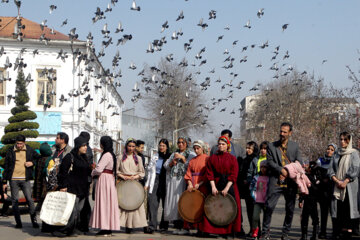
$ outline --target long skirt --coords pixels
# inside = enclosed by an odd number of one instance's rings
[[[99,178],[96,185],[95,198],[95,203],[93,211],[91,216],[90,223],[90,227],[104,230],[120,230],[120,213],[118,205],[117,191],[115,185],[115,180],[113,175],[106,173],[102,173]]]

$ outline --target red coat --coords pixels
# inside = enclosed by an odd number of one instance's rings
[[[208,181],[214,180],[216,185],[220,178],[216,175],[220,174],[224,174],[228,175],[228,181],[233,182],[233,187],[235,195],[235,199],[237,204],[237,217],[232,223],[227,226],[223,227],[219,227],[215,226],[209,222],[205,215],[204,217],[203,226],[203,231],[207,233],[218,234],[228,234],[242,231],[241,230],[241,203],[237,185],[238,167],[238,163],[235,157],[229,153],[225,152],[226,153],[212,155],[207,162],[206,167],[206,176]]]

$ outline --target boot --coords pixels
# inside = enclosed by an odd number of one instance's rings
[[[34,229],[35,228],[39,228],[39,226],[37,222],[36,213],[30,215],[31,217],[31,221]]]
[[[312,238],[311,236],[310,240],[317,240],[318,228],[320,227],[318,225],[314,225],[313,227]]]
[[[18,211],[14,211],[13,213],[15,218],[16,224],[15,228],[22,228],[22,224],[20,214]]]
[[[308,229],[306,225],[306,227],[302,226],[301,228],[301,232],[302,231],[300,240],[307,240],[307,233]]]

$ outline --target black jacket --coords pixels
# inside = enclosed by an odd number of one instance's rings
[[[83,197],[87,197],[89,193],[88,177],[91,173],[91,168],[89,163],[85,155],[78,155],[72,151],[64,157],[61,163],[59,168],[58,179],[58,189],[67,188],[67,192],[72,193],[81,198]],[[72,171],[70,168],[73,162]]]
[[[7,152],[5,159],[4,169],[3,178],[4,181],[11,180],[14,171],[16,156],[14,149],[14,147],[11,147]],[[41,156],[34,149],[27,145],[26,146],[26,162],[31,162],[35,165],[35,160],[39,159]],[[25,174],[26,181],[34,179],[33,178],[33,166],[31,167],[26,167]]]

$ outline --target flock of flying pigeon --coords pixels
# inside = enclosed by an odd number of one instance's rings
[[[270,46],[269,41],[265,41],[259,44],[255,43],[244,46],[238,47],[239,39],[234,39],[231,45],[224,50],[219,58],[223,60],[223,65],[206,72],[202,70],[204,65],[209,65],[209,61],[203,56],[208,49],[205,45],[200,50],[193,49],[193,44],[196,38],[192,37],[182,43],[184,53],[190,53],[178,63],[178,65],[185,68],[191,66],[196,70],[189,74],[183,81],[194,79],[200,80],[200,76],[207,75],[204,79],[195,85],[205,92],[212,86],[219,88],[219,96],[211,98],[209,105],[202,105],[200,110],[217,111],[223,113],[236,114],[235,108],[230,108],[235,104],[225,104],[228,100],[232,99],[237,90],[241,90],[245,81],[238,81],[237,65],[248,62],[250,53],[246,55],[249,50],[263,51],[269,48],[272,54],[268,68],[273,74],[274,79],[290,74],[295,68],[284,61],[290,58],[289,51],[280,52],[280,45]],[[60,49],[57,58],[67,62],[71,56],[78,65],[83,61],[87,67],[83,70],[90,76],[97,78],[116,79],[113,83],[104,80],[94,87],[99,90],[102,84],[114,84],[117,89],[121,87],[122,72],[120,66],[125,66],[120,63],[121,58],[119,48],[132,40],[135,33],[124,33],[124,26],[120,20],[116,28],[112,33],[106,20],[107,15],[118,5],[118,0],[112,0],[105,9],[97,7],[91,20],[93,24],[104,23],[100,33],[101,39],[101,48],[95,50],[93,32],[89,32],[86,39],[98,59],[104,58],[107,47],[115,44],[117,48],[111,62],[111,67],[97,75],[90,74],[93,70],[88,64],[96,59],[92,56],[75,49],[71,54]],[[145,94],[152,90],[149,83],[158,83],[159,87],[170,83],[159,79],[169,79],[169,74],[155,66],[150,66],[151,77],[146,76],[147,69],[141,69],[137,74],[140,79],[135,83],[132,90],[133,94],[131,100],[134,104]],[[181,29],[168,33],[172,22],[165,19],[163,24],[159,28],[161,36],[157,39],[150,40],[146,50],[144,46],[144,53],[153,54],[164,50],[169,41],[180,41],[184,33]],[[68,98],[79,97],[84,97],[86,103],[77,110],[83,113],[89,102],[93,100],[89,92],[89,80],[87,76],[80,89],[72,89],[66,97],[62,94],[59,98],[61,106]],[[194,27],[201,29],[201,32],[205,32],[217,17],[217,11],[210,9],[207,17],[200,18],[198,23],[194,23]],[[22,54],[27,50],[23,47],[14,63],[10,62],[8,57],[6,57],[5,65],[1,66],[5,69],[10,68],[25,68],[27,64],[23,62]],[[56,81],[53,69],[45,69],[42,74],[48,78],[50,82]],[[223,29],[223,33],[213,40],[217,43],[226,38],[226,32],[232,28],[227,24]],[[20,42],[22,37],[20,33],[24,27],[18,18],[18,29],[14,31],[14,35]],[[129,7],[129,11],[140,12],[144,10],[133,0]],[[71,41],[79,38],[75,27],[69,31],[68,36]],[[178,15],[174,18],[175,22],[183,21],[187,14],[181,9]],[[266,13],[263,7],[253,14],[260,20]],[[229,74],[221,77],[213,77],[219,68],[224,70]],[[170,53],[163,57],[167,62],[174,62],[175,53]],[[254,27],[249,19],[242,27],[250,31]],[[285,32],[291,24],[285,23],[279,26],[279,32]],[[43,33],[38,40],[48,44],[50,39]],[[135,71],[139,68],[132,61],[128,67],[129,71]],[[57,10],[58,6],[51,4],[49,8],[49,15]],[[248,90],[255,91],[259,90],[262,84],[258,83]],[[47,27],[47,19],[41,22],[40,27],[42,31]],[[6,55],[6,49],[0,46],[0,58]],[[63,27],[69,24],[70,20],[64,19],[59,26]],[[15,5],[20,8],[21,0],[14,0]],[[258,63],[254,68],[264,68],[263,63]],[[33,81],[30,74],[26,78],[27,83]],[[10,81],[9,76],[4,76],[2,81]],[[80,71],[77,76],[84,76],[84,72]],[[13,95],[8,95],[8,100],[14,99]],[[44,111],[51,105],[44,104]],[[1,3],[8,3],[10,0],[1,0]],[[192,58],[190,54],[194,55],[193,63],[189,64]],[[51,34],[55,34],[55,30],[51,27]],[[108,109],[117,107],[109,104]],[[107,100],[105,95],[100,103]],[[38,50],[34,50],[33,55],[38,54]],[[307,71],[303,71],[300,75],[306,75]],[[120,114],[115,110],[112,115]],[[240,52],[241,58],[235,57]],[[228,78],[227,82],[221,78]],[[161,114],[165,113],[162,108]],[[179,103],[178,108],[183,104]],[[224,123],[219,124],[224,127]],[[188,92],[183,94],[192,94]]]

